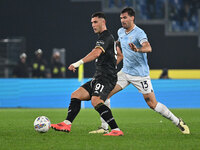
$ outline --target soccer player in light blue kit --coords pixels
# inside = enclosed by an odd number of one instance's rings
[[[142,29],[135,25],[134,21],[135,17],[135,11],[131,8],[126,8],[121,11],[120,17],[122,26],[118,31],[118,35],[117,48],[122,50],[123,57],[119,55],[117,62],[119,63],[123,58],[123,66],[122,70],[118,74],[118,79],[117,83],[115,87],[109,95],[108,98],[126,87],[130,84],[133,84],[138,90],[138,91],[142,93],[145,100],[149,107],[174,123],[180,130],[184,134],[190,134],[190,131],[187,125],[183,121],[183,120],[177,117],[164,105],[156,100],[155,96],[149,75],[149,68],[147,58],[147,53],[152,51],[151,45],[148,41],[147,35],[145,33]],[[102,133],[107,130],[103,128],[90,132],[91,133]],[[110,105],[106,101],[105,104]]]

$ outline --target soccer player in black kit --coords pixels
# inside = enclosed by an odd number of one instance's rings
[[[119,129],[116,123],[114,118],[113,118],[111,110],[104,103],[108,95],[112,90],[115,86],[117,81],[117,69],[116,65],[117,61],[117,51],[115,48],[115,42],[113,37],[111,33],[107,30],[105,16],[102,12],[97,12],[92,15],[91,20],[92,26],[95,33],[99,34],[99,37],[97,41],[94,49],[86,56],[80,60],[70,65],[68,69],[75,72],[76,68],[80,66],[81,64],[89,62],[95,60],[96,66],[96,71],[94,75],[92,80],[86,83],[73,92],[71,96],[71,101],[68,110],[68,114],[66,120],[60,123],[56,124],[51,124],[51,127],[57,130],[61,131],[70,132],[71,130],[71,125],[73,121],[79,112],[81,108],[81,100],[91,100],[92,105],[95,109],[100,115],[109,125],[111,129],[111,133],[104,134],[104,136],[122,136],[123,132]]]

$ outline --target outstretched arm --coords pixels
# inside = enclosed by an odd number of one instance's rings
[[[82,59],[84,63],[86,63],[94,60],[99,57],[102,52],[102,49],[100,48],[94,48],[91,52]]]
[[[102,49],[100,48],[94,48],[90,53],[80,60],[72,64],[68,67],[68,69],[74,72],[75,72],[77,67],[79,67],[81,64],[89,62],[94,60],[99,57],[102,52]]]
[[[132,43],[129,44],[130,47],[133,51],[138,52],[145,53],[152,52],[152,49],[150,43],[147,41],[142,43],[142,47],[140,48],[138,48]]]

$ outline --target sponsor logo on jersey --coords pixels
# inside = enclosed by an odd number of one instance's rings
[[[96,42],[96,45],[99,46],[104,45],[104,41],[100,40]]]

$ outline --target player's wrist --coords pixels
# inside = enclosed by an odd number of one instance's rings
[[[142,49],[139,48],[137,52],[142,52]]]
[[[77,68],[82,64],[84,63],[82,59],[72,64],[75,68]]]

